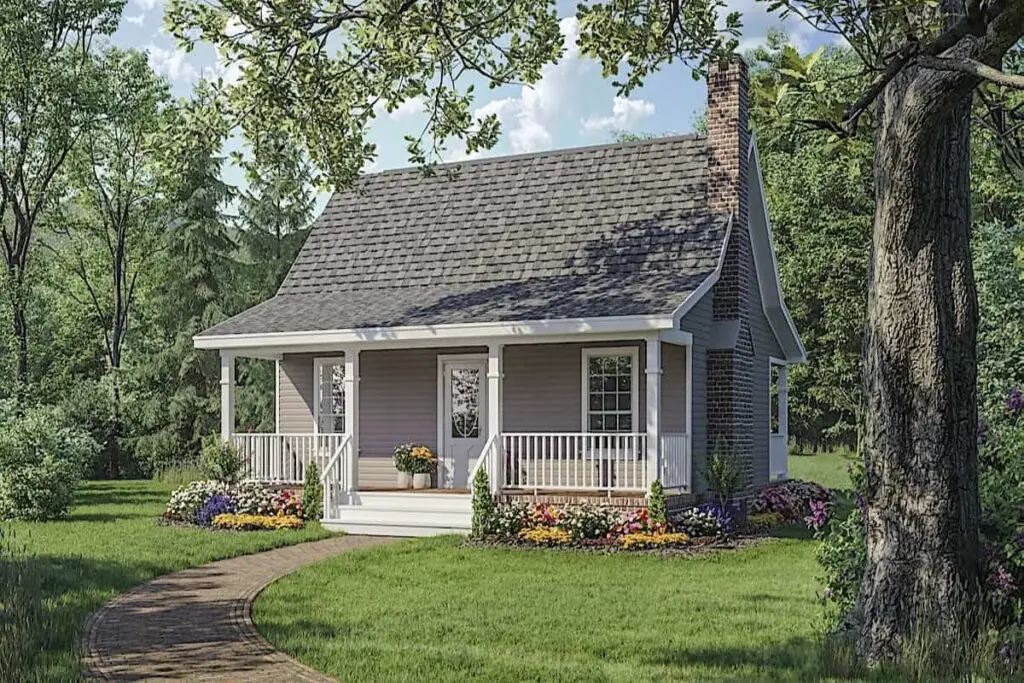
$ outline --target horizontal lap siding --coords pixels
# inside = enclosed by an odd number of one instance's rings
[[[772,357],[782,359],[784,354],[764,313],[760,288],[755,286],[748,301],[748,317],[754,352],[753,383],[753,452],[752,483],[756,486],[767,482],[769,477],[770,421],[770,376],[769,359]],[[754,272],[752,262],[750,272]]]
[[[582,350],[586,347],[634,346],[639,348],[639,414],[635,431],[644,432],[646,403],[645,382],[645,352],[642,342],[622,343],[605,343],[587,344],[578,343],[562,344],[510,345],[504,347],[504,395],[503,432],[582,432]]]
[[[686,348],[674,344],[662,343],[662,350],[661,407],[661,428],[663,433],[671,434],[686,433]]]
[[[712,297],[708,292],[697,303],[681,320],[680,329],[693,335],[692,359],[693,366],[691,374],[693,384],[692,395],[692,427],[691,442],[692,464],[691,474],[693,481],[691,490],[697,498],[707,490],[701,474],[704,470],[707,456],[707,423],[708,419],[706,398],[707,392],[707,353],[713,322]]]
[[[313,354],[285,354],[279,363],[279,400],[280,422],[277,429],[281,433],[310,433],[314,431],[314,408],[315,394],[313,378]]]

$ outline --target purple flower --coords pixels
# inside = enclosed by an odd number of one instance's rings
[[[1019,386],[1015,386],[1011,392],[1007,402],[1007,407],[1011,412],[1018,413],[1024,410],[1024,397]]]
[[[855,501],[862,515],[867,515],[867,507],[866,502],[860,492],[855,491],[854,494]]]
[[[809,504],[811,515],[804,518],[806,522],[812,529],[819,530],[828,522],[828,511],[825,503],[820,501],[811,501]]]
[[[998,565],[995,571],[990,574],[986,582],[998,592],[1005,595],[1011,594],[1015,589],[1012,576],[1006,570],[1002,565]]]
[[[726,509],[719,505],[710,502],[704,504],[698,508],[700,512],[705,513],[713,517],[716,521],[720,532],[724,534],[731,533],[733,526],[733,522],[729,513]]]
[[[231,513],[235,511],[235,502],[229,495],[217,493],[213,495],[207,503],[195,513],[195,523],[200,526],[211,526],[214,518],[218,515],[227,513]]]

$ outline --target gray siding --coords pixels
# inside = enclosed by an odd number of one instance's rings
[[[643,342],[605,343],[587,344],[574,343],[566,344],[510,345],[504,349],[504,401],[503,430],[509,432],[583,432],[582,383],[582,348],[589,347],[633,346],[639,348],[639,413],[634,431],[644,431],[646,410],[645,351]]]
[[[361,374],[360,388],[360,458],[390,458],[396,445],[409,442],[421,443],[437,451],[437,380],[439,355],[474,354],[486,354],[486,348],[434,348],[428,349],[365,351],[360,355]]]
[[[661,408],[662,432],[667,433],[684,433],[686,429],[686,353],[685,347],[672,344],[662,343],[662,365]]]
[[[753,448],[752,483],[756,486],[766,483],[769,478],[770,394],[770,378],[769,357],[783,358],[784,354],[764,313],[760,291],[755,278],[751,295],[748,300],[748,312],[749,330],[752,338],[754,351],[753,370]],[[755,272],[751,256],[750,273]]]
[[[396,444],[417,441],[437,450],[437,355],[487,353],[483,348],[424,349],[365,351],[360,354],[360,453],[359,474],[361,486],[393,486],[395,472],[390,457]],[[582,351],[584,347],[634,346],[638,348],[639,411],[636,431],[644,431],[646,408],[645,348],[642,341],[620,343],[509,345],[504,348],[504,430],[511,432],[577,432],[582,430]],[[280,432],[301,433],[313,431],[315,391],[313,373],[314,357],[341,356],[329,353],[284,355],[280,364]],[[685,431],[685,348],[664,343],[663,348],[663,432]],[[695,391],[694,431],[696,436],[701,420]],[[695,385],[703,375],[695,359]],[[695,452],[702,441],[694,438]]]
[[[279,433],[311,433],[314,429],[314,404],[315,396],[313,372],[313,354],[286,354],[281,360],[279,366],[279,408],[280,424],[276,427]]]
[[[708,419],[707,394],[707,354],[713,322],[713,295],[708,291],[680,321],[680,329],[693,335],[692,359],[693,367],[691,375],[693,384],[692,395],[693,404],[691,445],[692,453],[692,483],[691,490],[696,497],[702,496],[707,489],[703,477],[707,455],[707,423]]]

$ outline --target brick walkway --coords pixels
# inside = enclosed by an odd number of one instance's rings
[[[298,568],[352,549],[392,542],[394,538],[343,536],[220,561],[163,576],[114,599],[94,614],[87,625],[83,677],[93,679],[130,680],[332,681],[275,649],[258,634],[250,618],[252,600],[265,585]]]

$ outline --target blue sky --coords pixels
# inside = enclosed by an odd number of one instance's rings
[[[676,64],[649,79],[642,89],[633,92],[628,99],[617,98],[610,80],[603,80],[598,64],[580,57],[573,45],[577,27],[574,15],[575,2],[558,1],[562,28],[568,51],[559,64],[546,66],[542,80],[532,88],[513,86],[483,92],[476,104],[478,113],[497,112],[502,123],[502,136],[498,146],[484,155],[528,152],[610,142],[616,130],[662,133],[692,131],[695,116],[701,111],[705,96],[704,84],[693,81],[685,65]],[[192,54],[177,50],[171,37],[162,31],[162,0],[128,0],[120,27],[113,39],[117,45],[148,50],[151,65],[171,82],[175,95],[186,96],[202,75],[221,75],[231,79],[230,67],[218,63],[215,52],[208,46],[199,46]],[[380,112],[371,135],[378,148],[378,158],[368,171],[408,166],[402,135],[421,131],[424,119],[416,102],[411,102],[391,113]],[[783,26],[777,17],[766,15],[763,4],[754,0],[729,0],[730,8],[744,13],[744,31],[741,50],[763,43],[769,28]],[[784,27],[802,49],[814,49],[824,38],[799,21],[789,21]],[[241,173],[230,167],[225,174],[230,182],[241,183]],[[447,160],[465,159],[460,149],[449,149]]]

